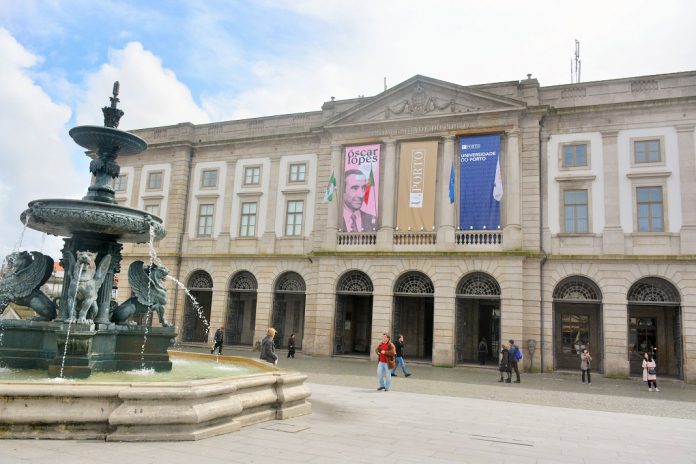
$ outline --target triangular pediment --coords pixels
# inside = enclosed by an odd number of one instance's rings
[[[330,127],[432,117],[523,109],[527,106],[524,102],[482,91],[418,75],[369,99],[365,99],[365,102],[337,115],[327,122],[326,126]]]

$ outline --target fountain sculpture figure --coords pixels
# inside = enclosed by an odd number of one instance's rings
[[[11,302],[30,307],[37,312],[39,321],[5,321],[3,343],[0,347],[0,360],[5,366],[47,368],[49,375],[88,377],[91,372],[130,369],[142,366],[158,370],[171,370],[167,351],[175,336],[174,330],[164,319],[166,292],[159,281],[165,268],[154,270],[152,278],[141,276],[144,271],[148,276],[151,268],[135,267],[128,275],[136,297],[120,305],[112,301],[111,292],[115,275],[120,271],[122,243],[146,243],[153,238],[159,240],[166,235],[160,218],[143,211],[119,205],[111,182],[121,173],[116,159],[121,154],[143,152],[147,147],[146,142],[137,136],[117,129],[124,112],[118,108],[119,83],[115,82],[110,106],[102,108],[105,126],[78,126],[68,132],[76,143],[94,154],[89,169],[95,178],[84,199],[44,199],[32,201],[20,217],[27,227],[46,233],[65,237],[61,263],[67,272],[58,308],[39,289],[51,273],[54,261],[38,252],[12,254],[9,273],[0,285],[0,306],[4,307]],[[162,327],[144,328],[134,323],[126,324],[128,317],[150,309],[157,310]],[[142,283],[150,280],[154,292],[151,297],[143,296]],[[147,334],[147,350],[141,350],[144,334]]]

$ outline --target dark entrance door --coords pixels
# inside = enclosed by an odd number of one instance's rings
[[[335,322],[334,355],[349,354],[362,354],[369,355],[371,350],[372,310],[372,295],[342,295],[338,294],[337,299]]]
[[[500,348],[500,300],[490,300],[458,298],[456,305],[456,363],[463,363],[479,362],[479,342],[485,342],[488,352],[485,362],[497,363],[498,355]]]
[[[209,327],[213,293],[212,289],[213,285],[212,279],[208,273],[204,271],[196,271],[189,280],[187,285],[190,295],[195,299],[195,303],[188,296],[185,304],[184,327],[182,340],[190,342],[202,342],[204,343],[208,341]]]
[[[428,359],[432,358],[433,329],[434,311],[433,298],[426,296],[395,296],[394,308],[393,335],[394,339],[401,333],[404,337],[405,343],[404,352],[404,356],[415,358],[423,358]]]
[[[602,362],[602,352],[600,344],[599,327],[599,305],[580,303],[555,303],[555,320],[554,337],[556,368],[561,369],[580,369],[580,355],[584,349],[588,349],[593,359],[592,364],[592,370],[601,371]]]
[[[630,370],[631,375],[642,375],[642,367],[643,353],[647,352],[655,357],[658,375],[671,376],[681,378],[681,362],[680,349],[681,345],[680,312],[676,307],[651,306],[629,306],[629,327],[628,342]]]

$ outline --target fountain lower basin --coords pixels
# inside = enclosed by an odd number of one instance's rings
[[[244,426],[275,419],[284,419],[311,413],[311,406],[307,399],[311,394],[303,382],[307,379],[304,374],[276,369],[266,363],[246,358],[170,352],[172,360],[203,360],[236,366],[245,366],[253,371],[248,374],[166,382],[152,382],[144,375],[141,382],[129,381],[95,382],[48,380],[21,380],[0,382],[0,438],[27,439],[94,439],[110,441],[172,441],[195,440],[236,431]]]

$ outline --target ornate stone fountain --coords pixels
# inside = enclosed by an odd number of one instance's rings
[[[0,321],[0,365],[4,368],[45,369],[49,376],[83,378],[102,371],[128,371],[142,368],[168,372],[173,368],[167,349],[174,341],[175,331],[165,319],[167,295],[162,281],[168,270],[153,257],[150,263],[134,261],[127,270],[133,296],[120,304],[110,299],[114,275],[120,271],[122,242],[146,243],[165,236],[161,219],[139,210],[118,206],[110,181],[119,175],[118,154],[143,152],[148,145],[141,138],[116,129],[123,113],[118,107],[118,86],[116,82],[110,107],[103,108],[106,127],[82,126],[71,129],[70,134],[79,145],[97,154],[89,166],[96,179],[83,200],[49,199],[32,201],[20,218],[31,229],[66,237],[61,261],[66,271],[62,294],[58,306],[39,290],[53,271],[53,259],[38,252],[17,252],[10,255],[0,279],[0,314],[10,302],[31,308],[38,314],[34,320]],[[273,419],[283,419],[312,412],[304,374],[279,370],[259,361],[243,358],[219,357],[215,365],[223,369],[251,368],[245,375],[206,376],[196,372],[186,380],[155,380],[145,376],[142,381],[102,380],[92,383],[86,380],[48,380],[11,374],[7,380],[0,374],[0,438],[97,439],[111,441],[193,440],[238,430],[243,426]],[[130,321],[131,315],[150,311],[157,313],[161,327],[140,326]],[[188,363],[199,357],[209,365],[211,355],[171,354]]]
[[[61,263],[65,270],[63,290],[57,308],[38,290],[52,272],[53,260],[37,252],[21,252],[11,256],[0,289],[1,310],[11,301],[30,307],[40,316],[33,321],[4,321],[4,333],[0,353],[0,359],[6,367],[46,368],[50,376],[87,377],[94,371],[128,370],[141,367],[164,371],[172,369],[167,352],[176,334],[164,317],[166,292],[161,282],[167,272],[163,266],[152,263],[148,266],[138,260],[129,270],[129,280],[135,297],[119,306],[111,299],[114,276],[120,272],[122,242],[144,243],[165,237],[165,231],[160,218],[139,210],[118,205],[111,182],[119,175],[118,155],[143,152],[147,147],[146,142],[137,136],[117,129],[123,111],[117,107],[119,84],[115,82],[110,106],[104,107],[104,126],[78,126],[68,132],[77,144],[95,153],[89,168],[95,179],[83,200],[67,199],[44,199],[32,201],[19,218],[30,228],[50,234],[65,237]],[[157,311],[162,327],[142,327],[128,320],[131,315],[148,307]],[[147,343],[143,351],[143,340],[147,330]]]

